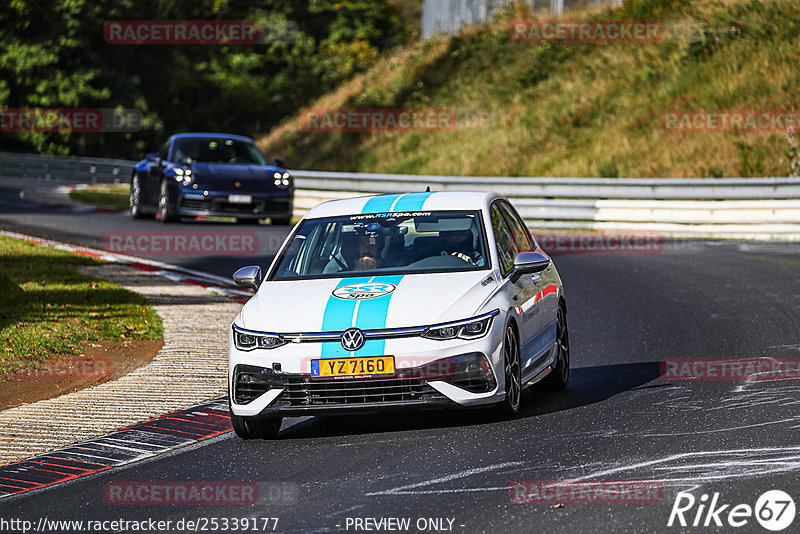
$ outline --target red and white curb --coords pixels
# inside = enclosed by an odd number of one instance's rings
[[[32,490],[36,490],[146,459],[171,450],[211,438],[232,430],[228,413],[227,396],[222,398],[127,427],[112,433],[33,457],[28,460],[0,467],[0,499]]]

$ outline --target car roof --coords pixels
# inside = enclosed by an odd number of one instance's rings
[[[254,144],[254,139],[245,136],[233,134],[223,133],[195,132],[188,132],[186,133],[175,134],[170,137],[171,142],[172,141],[183,138],[207,138],[222,137],[234,139]]]
[[[314,207],[307,213],[305,218],[316,218],[373,213],[426,211],[476,211],[484,208],[497,198],[502,198],[500,194],[489,192],[451,192],[418,192],[389,194],[365,196],[324,202]]]

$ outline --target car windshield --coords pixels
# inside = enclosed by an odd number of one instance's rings
[[[175,141],[174,146],[172,161],[176,163],[213,163],[222,164],[265,165],[265,160],[256,146],[251,143],[239,140],[227,138],[218,138],[200,137],[198,138],[181,138]]]
[[[271,280],[289,280],[381,274],[406,273],[456,272],[488,269],[490,265],[486,252],[486,241],[480,212],[454,211],[368,214],[305,220],[280,258],[271,276]]]

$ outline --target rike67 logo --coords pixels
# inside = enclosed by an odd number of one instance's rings
[[[771,531],[783,531],[791,525],[796,515],[795,503],[791,496],[780,490],[771,490],[760,495],[753,506],[744,503],[735,505],[724,503],[720,498],[720,493],[716,492],[709,498],[709,494],[703,494],[698,500],[692,493],[680,492],[676,495],[668,521],[667,526],[698,527],[724,527],[738,528],[749,524],[753,518],[764,528]]]

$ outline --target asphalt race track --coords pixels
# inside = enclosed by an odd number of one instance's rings
[[[0,500],[0,517],[25,519],[114,520],[229,518],[278,518],[276,532],[356,532],[355,518],[411,518],[411,532],[766,532],[752,516],[744,527],[734,529],[727,524],[728,510],[741,503],[754,507],[759,496],[769,489],[782,489],[797,501],[800,496],[800,391],[797,381],[664,381],[658,363],[668,358],[709,358],[800,357],[800,244],[710,241],[667,242],[661,252],[646,254],[564,254],[554,257],[567,291],[572,367],[570,386],[566,392],[528,391],[520,417],[503,421],[487,411],[435,412],[286,420],[276,441],[241,441],[231,433],[148,460],[39,491]],[[163,225],[149,221],[134,221],[120,213],[78,213],[19,200],[19,190],[42,182],[0,180],[0,228],[100,248],[109,231],[256,231],[262,239],[260,256],[150,256],[159,260],[227,276],[240,266],[256,263],[265,267],[288,227],[240,227],[230,224]],[[256,505],[128,506],[105,503],[105,485],[122,481],[221,481],[258,483],[264,497]],[[514,481],[660,481],[664,497],[656,503],[518,504],[510,500],[509,487]],[[718,505],[731,505],[720,515],[724,528],[667,525],[678,490],[697,496],[718,494]],[[287,498],[272,498],[268,488],[289,489]],[[688,522],[695,521],[697,505],[685,514]],[[255,530],[272,531],[273,521]]]

